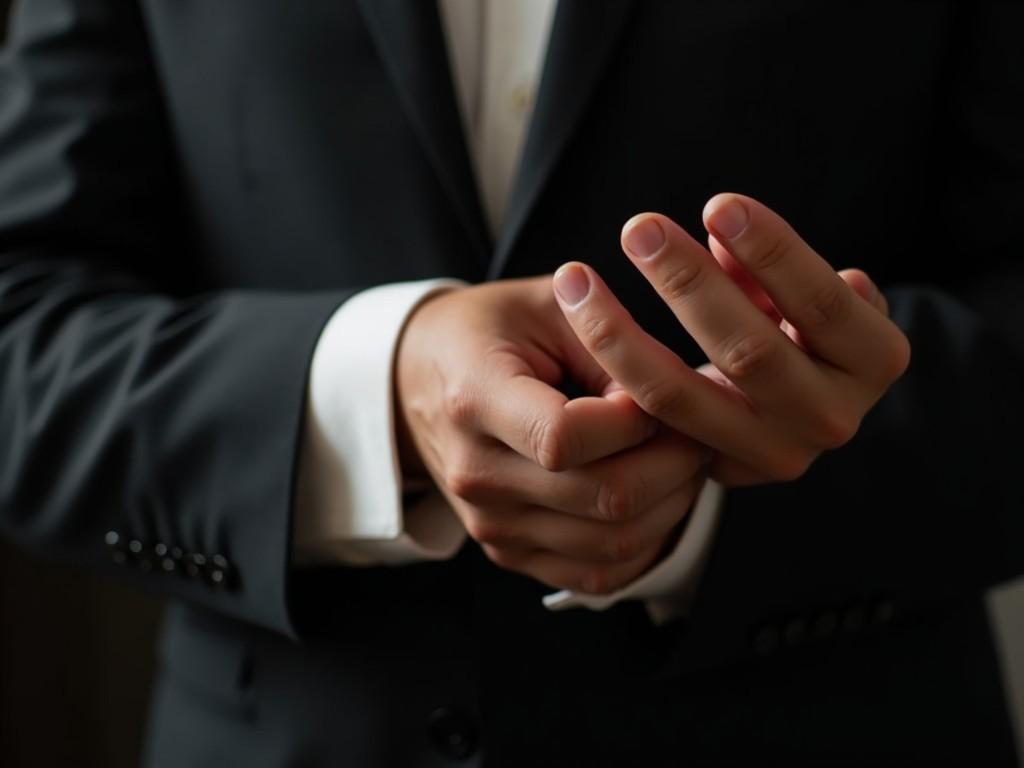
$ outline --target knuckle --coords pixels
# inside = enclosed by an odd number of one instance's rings
[[[618,339],[617,329],[610,319],[602,316],[593,316],[586,319],[582,327],[582,334],[587,347],[598,355],[608,353],[616,346]]]
[[[825,449],[832,449],[840,447],[850,441],[859,430],[859,420],[851,416],[836,412],[832,412],[824,415],[818,419],[817,432],[817,442]]]
[[[638,505],[635,491],[616,474],[609,472],[598,488],[597,512],[600,519],[606,522],[613,523],[624,522],[635,516]]]
[[[482,489],[481,479],[476,473],[464,468],[459,467],[449,470],[445,477],[445,483],[449,491],[457,497],[470,502],[479,495]]]
[[[802,311],[797,325],[812,329],[841,326],[848,318],[852,310],[853,304],[851,291],[841,279],[836,279],[817,291]]]
[[[661,296],[671,303],[679,303],[684,302],[700,290],[708,275],[707,265],[700,260],[694,259],[675,263],[665,271],[659,282]]]
[[[468,427],[473,421],[476,413],[475,400],[469,388],[463,384],[452,384],[445,389],[444,396],[444,411],[448,419],[458,427]]]
[[[734,381],[747,380],[756,376],[763,376],[774,371],[781,364],[783,348],[778,340],[759,335],[746,335],[729,339],[724,344],[719,367],[722,373]]]
[[[669,424],[682,420],[687,414],[689,404],[681,387],[668,379],[652,379],[645,382],[638,388],[636,402],[643,410],[656,419],[663,421]]]
[[[464,524],[468,535],[478,543],[493,546],[501,542],[501,527],[487,515],[478,510],[466,516],[464,520]]]
[[[902,332],[898,332],[896,343],[892,345],[891,350],[881,364],[880,371],[886,383],[892,383],[901,377],[906,371],[909,366],[911,358],[911,349],[909,340]]]
[[[772,269],[787,258],[791,247],[790,240],[780,235],[766,242],[763,246],[752,248],[747,254],[744,260],[745,266],[754,271],[767,271]]]
[[[807,472],[813,460],[814,456],[807,456],[796,453],[775,456],[768,470],[768,475],[777,482],[791,482],[799,479]]]

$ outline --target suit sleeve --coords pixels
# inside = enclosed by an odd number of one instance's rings
[[[1020,469],[1024,431],[1024,233],[1019,224],[1024,202],[1024,52],[1016,35],[1024,20],[1020,4],[967,4],[954,32],[946,71],[938,73],[945,90],[920,141],[930,142],[931,214],[926,222],[901,221],[899,211],[878,211],[907,226],[921,227],[920,252],[885,254],[899,264],[900,283],[884,287],[894,320],[909,337],[913,349],[910,369],[866,417],[852,443],[821,457],[801,480],[788,484],[729,490],[719,534],[694,614],[712,626],[732,626],[732,637],[756,638],[758,626],[794,626],[803,635],[817,621],[830,632],[836,620],[858,626],[888,621],[892,615],[926,617],[978,596],[983,589],[1024,573],[1024,489]]]
[[[164,113],[138,10],[131,3],[90,0],[35,0],[16,5],[0,74],[0,531],[19,544],[101,569],[126,573],[152,588],[282,632],[291,632],[287,588],[291,499],[310,357],[323,324],[348,293],[203,292],[194,282],[199,253],[191,246]]]

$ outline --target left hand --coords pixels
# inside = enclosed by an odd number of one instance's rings
[[[624,388],[648,414],[719,452],[709,474],[728,486],[799,478],[822,451],[843,445],[855,434],[863,417],[908,366],[911,346],[902,332],[889,320],[887,304],[868,277],[858,269],[836,273],[782,218],[750,197],[722,193],[705,206],[704,222],[709,234],[710,253],[667,217],[656,214],[638,214],[623,227],[622,244],[625,252],[708,356],[710,362],[694,371],[666,347],[643,331],[593,270],[577,262],[564,265],[553,282],[560,307],[581,342],[612,379]]]

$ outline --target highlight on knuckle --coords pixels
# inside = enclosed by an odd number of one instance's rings
[[[445,485],[452,494],[466,501],[472,501],[480,496],[486,485],[485,479],[476,468],[464,462],[456,462],[445,474]]]
[[[633,516],[634,508],[632,496],[626,488],[620,478],[613,474],[608,474],[601,484],[598,496],[597,510],[599,518],[605,522],[614,523],[626,521]]]
[[[467,427],[475,420],[476,409],[475,399],[470,388],[463,384],[451,384],[444,390],[444,411],[449,421],[459,427]]]
[[[780,363],[783,349],[779,341],[759,334],[751,334],[729,339],[724,343],[719,368],[732,381],[741,381],[773,373]]]
[[[708,273],[706,265],[699,260],[691,260],[678,262],[667,268],[661,276],[659,282],[659,293],[670,303],[680,303],[684,302],[698,292],[705,281]]]

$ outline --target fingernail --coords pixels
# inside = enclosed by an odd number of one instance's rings
[[[582,301],[588,295],[590,285],[588,276],[583,268],[577,264],[568,264],[560,268],[556,273],[554,279],[554,287],[560,298],[570,306],[574,306]]]
[[[742,233],[748,224],[749,216],[747,209],[742,203],[734,199],[730,199],[712,212],[708,220],[707,225],[715,234],[728,240],[733,239]]]
[[[645,218],[629,226],[623,237],[623,244],[626,250],[634,257],[638,259],[647,259],[658,253],[665,243],[665,234],[658,222],[651,218]]]

